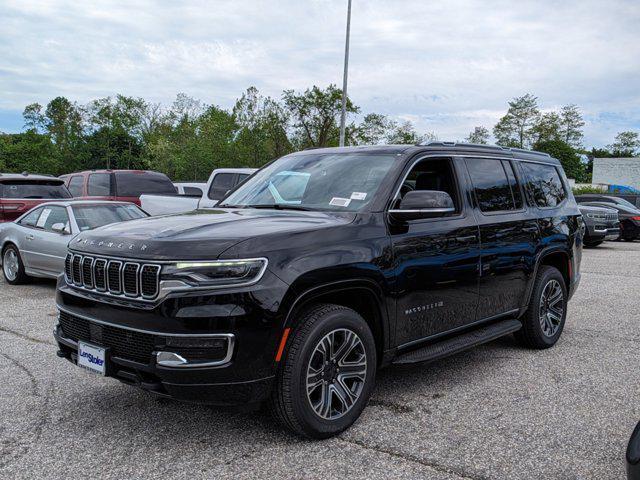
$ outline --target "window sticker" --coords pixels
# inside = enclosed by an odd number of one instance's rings
[[[44,209],[37,222],[36,227],[40,228],[44,228],[46,222],[52,211],[51,209]]]
[[[367,193],[365,192],[353,192],[351,195],[350,199],[353,200],[365,200],[367,195]]]
[[[329,203],[329,204],[333,206],[337,206],[346,207],[350,205],[351,199],[349,198],[333,197]]]

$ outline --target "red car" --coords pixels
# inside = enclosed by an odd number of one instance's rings
[[[53,200],[71,198],[71,195],[61,179],[44,175],[33,175],[24,173],[22,174],[0,174],[0,222],[12,221],[39,204]]]
[[[97,200],[105,200],[131,202],[140,205],[139,197],[143,194],[161,194],[174,195],[178,193],[170,179],[165,175],[159,172],[138,170],[93,170],[59,176],[65,183],[73,197],[86,198]]]

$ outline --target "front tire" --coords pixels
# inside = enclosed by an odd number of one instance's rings
[[[17,247],[12,244],[7,245],[2,252],[3,266],[3,274],[6,282],[12,285],[17,285],[29,283],[30,277],[26,275],[21,256]]]
[[[270,403],[271,409],[275,416],[285,427],[302,436],[319,439],[331,437],[350,427],[358,418],[368,402],[374,386],[377,363],[375,342],[369,326],[357,312],[339,305],[323,304],[312,308],[303,313],[299,323],[293,331],[276,377],[276,383]]]
[[[516,339],[523,345],[529,348],[544,349],[552,347],[558,340],[562,333],[566,319],[568,298],[565,280],[561,273],[554,266],[542,265],[538,270],[529,306],[522,319],[523,328],[515,333]]]

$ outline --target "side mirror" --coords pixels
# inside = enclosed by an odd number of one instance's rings
[[[65,235],[69,234],[70,233],[65,224],[63,223],[56,223],[51,226],[52,231]]]
[[[397,221],[404,222],[412,220],[437,217],[438,216],[455,212],[455,207],[452,199],[448,193],[440,191],[422,190],[414,190],[405,194],[400,203],[397,209],[393,209],[389,211],[390,217]]]

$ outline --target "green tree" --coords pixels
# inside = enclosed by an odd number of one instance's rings
[[[562,140],[563,135],[561,131],[561,116],[555,112],[547,112],[540,115],[536,120],[530,131],[531,137],[534,144],[550,141]]]
[[[293,126],[293,143],[296,149],[302,149],[312,147],[325,147],[339,145],[339,132],[338,121],[341,111],[342,91],[332,84],[325,89],[314,86],[301,93],[297,93],[293,90],[284,90],[283,95],[284,106],[290,113]],[[347,97],[346,106],[347,113],[359,113],[359,109]]]
[[[476,126],[472,132],[468,136],[465,140],[469,143],[478,144],[489,144],[490,134],[487,128],[482,126]]]
[[[354,125],[346,131],[350,133],[349,138],[349,143],[355,145],[375,145],[383,143],[390,132],[394,128],[395,124],[392,120],[388,119],[385,115],[373,113],[368,113],[359,125]]]
[[[616,157],[632,157],[638,155],[640,148],[640,138],[638,132],[628,131],[624,131],[617,134],[613,144],[607,147],[611,152],[611,156]]]
[[[584,181],[586,176],[586,169],[575,149],[565,142],[561,140],[548,140],[536,144],[534,148],[538,151],[547,153],[560,161],[567,177],[575,179],[578,183]]]
[[[530,94],[525,94],[524,96],[516,98],[509,102],[509,108],[506,115],[502,117],[493,129],[493,133],[499,145],[510,147],[526,148],[530,146],[533,142],[532,128],[536,123],[540,114],[537,102],[538,98]]]
[[[59,160],[55,146],[52,143],[48,135],[38,133],[32,130],[28,130],[27,132],[15,134],[0,134],[0,170],[18,173],[25,171],[32,173],[51,174],[58,175],[66,172],[66,165],[62,164]]]
[[[562,140],[574,148],[581,148],[583,136],[582,128],[585,124],[579,109],[574,103],[563,107],[560,112],[560,129],[562,136]]]

